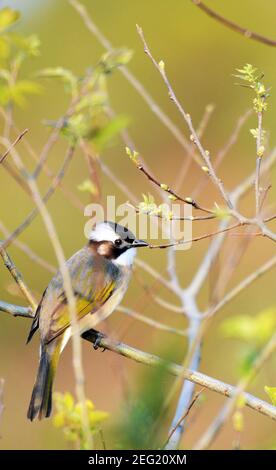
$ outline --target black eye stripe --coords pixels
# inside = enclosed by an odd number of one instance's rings
[[[120,246],[122,244],[122,240],[120,239],[116,239],[114,243],[115,243],[116,246]]]
[[[134,239],[127,236],[127,237],[123,239],[127,242],[127,243],[132,244],[134,240]]]

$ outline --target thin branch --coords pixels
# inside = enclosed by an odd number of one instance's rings
[[[0,378],[0,423],[1,425],[1,421],[3,413],[5,407],[4,406],[4,379]]]
[[[35,312],[37,305],[37,304],[31,293],[29,289],[25,283],[21,274],[18,270],[10,257],[7,252],[2,246],[1,241],[0,244],[0,254],[3,260],[5,265],[9,271],[13,278],[17,284],[20,290],[26,299],[28,303],[32,308]]]
[[[261,151],[262,133],[263,133],[262,126],[263,116],[263,112],[259,110],[258,115],[258,126],[257,130],[256,147],[256,169],[255,186],[255,190],[256,212],[256,217],[260,216],[259,215],[260,209],[260,175],[261,167],[262,155],[263,151]]]
[[[166,185],[166,189],[162,188],[162,183],[161,183],[151,174],[149,172],[142,164],[142,163],[138,162],[135,167],[142,172],[148,179],[150,181],[155,185],[169,194],[175,198],[175,202],[177,200],[191,205],[196,209],[206,212],[213,215],[213,211],[204,207],[199,204],[194,200],[188,197],[184,198],[177,194],[174,190],[167,186]]]
[[[26,129],[22,131],[15,140],[5,152],[0,158],[0,165],[3,162],[10,152],[12,148],[16,146],[17,144],[23,137],[28,131],[28,129]]]
[[[49,272],[54,273],[56,272],[56,267],[51,264],[36,253],[25,243],[19,240],[14,240],[13,244],[17,247],[23,252],[33,261],[45,269]],[[6,238],[8,238],[11,234],[3,223],[4,222],[0,221],[0,229],[3,233]]]
[[[176,424],[170,431],[166,441],[165,442],[163,446],[163,448],[166,448],[167,445],[171,439],[176,430],[182,423],[186,418],[190,412],[190,411],[198,399],[201,394],[205,389],[204,387],[197,392],[195,394],[192,400],[191,401],[189,406],[183,416],[180,417]]]
[[[194,5],[198,7],[209,16],[218,22],[230,29],[242,35],[248,39],[252,39],[262,43],[269,46],[276,47],[276,41],[272,39],[243,27],[219,14],[209,7],[204,3],[200,0],[191,0]]]
[[[15,305],[2,301],[0,301],[0,311],[11,314],[12,316],[17,317],[21,317],[33,319],[34,313],[34,312],[31,308],[27,307],[23,307]]]
[[[234,224],[225,228],[222,228],[214,232],[209,233],[196,237],[186,240],[182,240],[174,242],[164,244],[156,245],[149,245],[150,250],[151,249],[158,249],[156,248],[162,249],[180,245],[188,243],[196,242],[201,240],[213,237],[222,233],[230,231],[241,226],[242,225],[238,222]],[[262,235],[262,233],[259,234]]]
[[[175,191],[178,192],[183,183],[186,176],[187,175],[192,162],[196,159],[199,160],[197,153],[195,151],[195,147],[191,143],[190,147],[190,151],[185,158],[178,174],[177,179],[175,183]],[[213,104],[208,104],[205,108],[202,118],[197,127],[197,133],[200,139],[202,138],[206,129],[210,119],[214,111],[215,107]]]
[[[254,272],[245,278],[235,287],[222,298],[216,305],[212,307],[205,313],[202,315],[206,318],[212,317],[214,315],[237,296],[237,295],[262,276],[276,266],[276,256],[274,256],[260,267]]]
[[[159,282],[170,291],[174,293],[175,293],[174,287],[172,283],[150,265],[143,260],[136,258],[134,264],[135,262],[135,265],[141,268]]]
[[[235,145],[238,139],[241,130],[247,120],[252,114],[252,109],[248,109],[238,120],[228,140],[224,146],[219,150],[214,161],[214,165],[215,171],[220,166],[225,157],[229,152],[231,148]],[[195,188],[192,194],[192,197],[197,197],[203,190],[209,181],[205,179],[203,174],[201,179]]]
[[[127,307],[121,306],[117,307],[117,311],[127,315],[152,327],[157,329],[178,335],[186,337],[188,332],[187,330],[182,330],[174,328],[159,322],[150,318]],[[33,310],[28,307],[23,307],[12,304],[2,301],[0,301],[0,311],[11,314],[12,316],[16,317],[18,316],[26,318],[33,318]]]
[[[119,306],[118,308],[117,306],[117,311],[121,312],[133,318],[157,329],[185,337],[187,336],[187,330],[182,330],[174,328],[159,322],[137,312],[129,308],[123,307],[124,306]]]

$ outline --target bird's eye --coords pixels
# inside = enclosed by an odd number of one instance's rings
[[[116,239],[114,243],[115,243],[116,246],[120,246],[122,244],[122,240],[120,239]]]

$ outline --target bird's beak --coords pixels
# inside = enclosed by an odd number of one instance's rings
[[[147,241],[136,239],[135,239],[132,244],[131,246],[134,248],[141,247],[145,247],[150,245],[146,242]]]

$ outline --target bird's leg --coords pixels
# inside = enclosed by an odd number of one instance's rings
[[[80,336],[84,339],[88,341],[93,344],[94,349],[97,350],[100,346],[101,341],[105,336],[104,334],[96,330],[92,329],[86,331]],[[103,350],[104,352],[105,348],[103,348]]]

